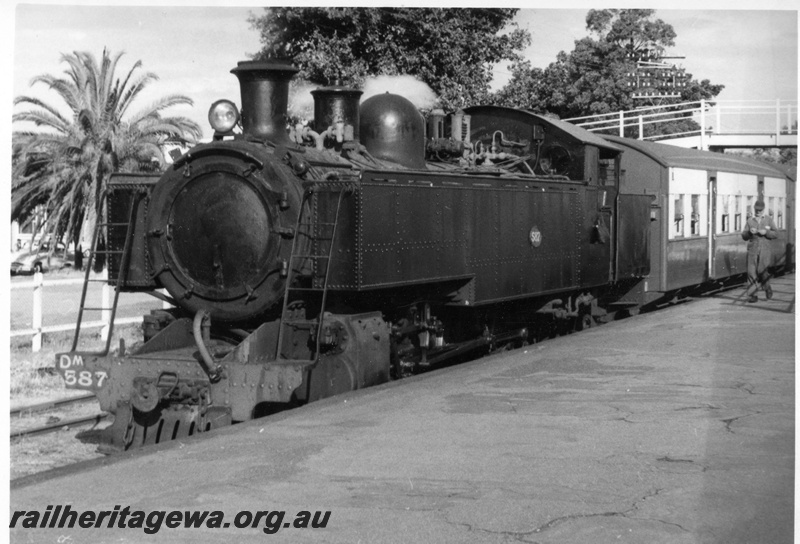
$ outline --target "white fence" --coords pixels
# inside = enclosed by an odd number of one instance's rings
[[[10,337],[28,336],[32,337],[32,351],[37,352],[41,350],[43,334],[62,331],[75,330],[76,322],[66,324],[43,326],[43,304],[45,288],[74,284],[83,284],[84,280],[80,278],[44,281],[44,273],[35,273],[31,282],[11,283],[11,289],[32,289],[32,320],[30,328],[15,330],[10,330]],[[101,307],[105,309],[101,311],[100,319],[92,321],[82,321],[81,329],[101,327],[101,337],[104,342],[107,338],[110,330],[111,318],[111,308],[114,296],[114,288],[106,283],[102,285]],[[113,321],[115,325],[142,322],[142,316],[126,318],[118,318]],[[74,314],[77,319],[79,307],[75,306]]]

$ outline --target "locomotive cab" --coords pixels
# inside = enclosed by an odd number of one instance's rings
[[[532,174],[542,176],[556,176],[575,181],[586,181],[596,185],[617,186],[619,175],[619,156],[622,151],[620,147],[571,124],[552,118],[509,108],[490,106],[477,106],[463,110],[470,118],[470,140],[478,142],[492,142],[498,150],[523,156]]]

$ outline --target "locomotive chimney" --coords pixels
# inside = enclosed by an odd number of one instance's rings
[[[241,94],[241,109],[243,133],[260,140],[267,140],[275,144],[291,145],[286,129],[286,116],[288,104],[289,82],[298,70],[287,62],[278,60],[264,61],[241,61],[231,72],[239,79]]]

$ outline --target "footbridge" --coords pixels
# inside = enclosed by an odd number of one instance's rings
[[[660,142],[682,147],[718,151],[735,148],[782,148],[797,147],[797,120],[798,100],[780,100],[704,100],[659,106],[653,106],[599,115],[571,118],[565,120],[591,131]],[[664,131],[668,122],[670,134],[655,134]],[[695,124],[685,122],[691,119]]]

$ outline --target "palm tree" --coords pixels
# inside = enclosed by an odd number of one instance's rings
[[[122,52],[112,56],[105,48],[100,63],[88,51],[61,55],[61,60],[67,64],[66,79],[45,74],[35,77],[30,84],[44,83],[65,102],[69,112],[66,116],[56,107],[35,97],[19,96],[13,102],[35,107],[13,114],[12,122],[29,122],[44,130],[19,130],[12,134],[12,220],[24,221],[41,205],[47,210],[47,220],[42,233],[52,239],[78,243],[84,223],[90,233],[100,212],[101,198],[111,173],[159,171],[166,164],[162,148],[165,142],[193,143],[203,134],[199,125],[186,117],[162,117],[162,111],[172,106],[193,103],[188,97],[177,95],[166,96],[138,112],[130,113],[131,105],[147,85],[158,79],[154,73],[134,74],[143,64],[138,60],[122,80],[114,76]]]

